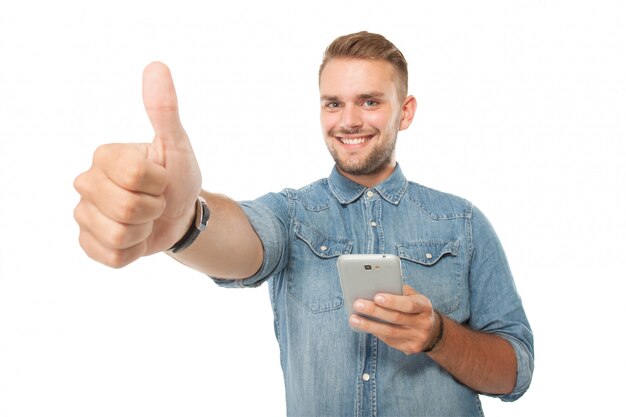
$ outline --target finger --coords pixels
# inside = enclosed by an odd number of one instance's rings
[[[169,68],[165,64],[158,62],[153,62],[146,67],[143,74],[142,84],[143,100],[145,108],[151,123],[157,136],[168,136],[175,135],[183,130],[179,117],[177,96]]]
[[[413,294],[407,295],[399,295],[382,293],[378,294],[374,297],[374,302],[378,305],[388,309],[400,311],[402,312],[416,314],[430,311],[432,307],[430,300],[426,297],[416,292],[409,287],[409,292],[414,292]]]
[[[129,191],[117,185],[108,179],[102,172],[98,171],[90,170],[75,180],[75,186],[84,199],[91,202],[103,215],[117,222],[127,224],[140,224],[152,221],[160,217],[165,209],[166,204],[164,196],[157,196]],[[89,186],[93,184],[98,184],[98,188]]]
[[[121,268],[129,264],[144,255],[147,249],[147,245],[145,241],[126,249],[112,249],[104,246],[87,230],[81,229],[79,237],[79,243],[88,256],[93,260],[114,268]]]
[[[397,325],[392,323],[382,323],[356,314],[352,314],[349,319],[349,322],[351,326],[357,329],[371,334],[382,339],[389,340],[401,338],[405,335],[406,331],[404,326]]]
[[[146,240],[152,232],[154,223],[152,222],[135,225],[122,224],[114,221],[101,214],[94,205],[82,199],[74,211],[74,217],[80,228],[90,233],[102,246],[112,249],[126,249],[136,245]]]
[[[389,308],[382,307],[371,301],[365,300],[356,300],[353,305],[354,310],[360,313],[389,323],[401,325],[410,325],[414,320],[414,313],[406,313],[401,311],[388,309]]]
[[[110,144],[100,146],[94,154],[94,166],[102,170],[107,177],[117,185],[127,190],[139,192],[157,196],[163,193],[167,185],[167,175],[164,167],[156,163],[152,162],[147,158],[148,150],[148,145],[144,144]]]
[[[395,324],[381,323],[355,314],[350,317],[349,321],[351,326],[356,329],[371,334],[390,346],[401,351],[406,354],[414,354],[423,351],[428,339],[427,338],[428,332],[417,330],[409,326],[404,326]]]

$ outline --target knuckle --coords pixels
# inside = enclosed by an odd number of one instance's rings
[[[147,245],[145,241],[132,247],[127,249],[122,249],[114,250],[110,251],[109,264],[110,267],[117,269],[121,268],[133,262],[145,254],[147,249]]]
[[[411,313],[418,313],[424,310],[422,306],[417,302],[412,302],[410,307]]]
[[[73,183],[73,186],[76,191],[80,194],[82,194],[81,191],[83,188],[84,174],[80,174],[80,175],[76,177]]]
[[[127,255],[127,250],[113,249],[115,250],[109,250],[103,263],[107,266],[115,269],[119,269],[129,264],[132,260]]]
[[[87,237],[85,233],[81,230],[79,233],[79,245],[88,256],[92,257],[87,240]]]
[[[147,172],[145,165],[140,163],[134,163],[126,166],[120,177],[121,186],[127,189],[138,190],[144,182]]]
[[[124,225],[117,225],[110,228],[109,232],[107,236],[107,240],[110,247],[118,249],[123,248],[127,241],[128,233],[128,227]]]
[[[98,146],[94,152],[93,159],[93,165],[99,166],[109,160],[112,153],[113,145],[111,144],[103,144]]]
[[[111,251],[104,262],[105,265],[114,269],[119,269],[126,265],[124,261],[124,257],[119,250],[114,250],[116,251]]]
[[[74,189],[78,192],[81,197],[87,197],[91,188],[90,179],[92,178],[91,174],[91,170],[82,173],[74,179],[73,185]]]
[[[135,220],[142,213],[142,208],[140,202],[140,198],[135,195],[131,193],[127,193],[127,194],[119,199],[116,206],[116,215],[119,221],[125,223],[129,223]]]
[[[84,252],[92,259],[106,266],[117,269],[121,268],[134,260],[130,255],[130,251],[115,249],[105,249],[97,242],[96,238],[90,235],[89,233],[80,231],[79,239],[79,243]]]
[[[392,326],[385,326],[383,332],[383,333],[385,337],[390,339],[394,339],[398,337],[398,330],[396,327]]]
[[[404,315],[403,313],[398,311],[395,311],[391,313],[390,320],[391,321],[394,323],[399,323],[403,322]]]
[[[83,206],[82,202],[79,202],[79,203],[75,208],[73,212],[73,217],[75,221],[75,222],[79,224],[79,226],[82,225],[82,218]]]

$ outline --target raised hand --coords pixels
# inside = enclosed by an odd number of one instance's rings
[[[176,93],[169,69],[163,63],[153,62],[145,68],[143,76],[143,99],[145,108],[155,132],[153,143],[131,144],[110,144],[101,146],[95,151],[91,168],[76,178],[74,185],[81,197],[73,215],[80,227],[80,244],[87,254],[95,260],[111,267],[122,267],[143,256],[166,250],[185,234],[195,215],[195,201],[201,190],[201,174],[189,139],[180,122]]]

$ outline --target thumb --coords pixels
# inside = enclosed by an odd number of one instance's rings
[[[175,136],[183,130],[180,120],[178,110],[178,103],[174,85],[169,68],[164,64],[160,62],[153,62],[144,68],[142,83],[142,92],[144,105],[149,118],[155,132],[156,137],[166,138]]]

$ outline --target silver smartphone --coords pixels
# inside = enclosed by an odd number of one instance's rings
[[[399,259],[396,255],[382,254],[352,254],[339,256],[337,263],[347,317],[357,312],[353,311],[353,303],[358,299],[372,300],[377,293],[388,293],[402,295],[403,285],[401,264]]]

